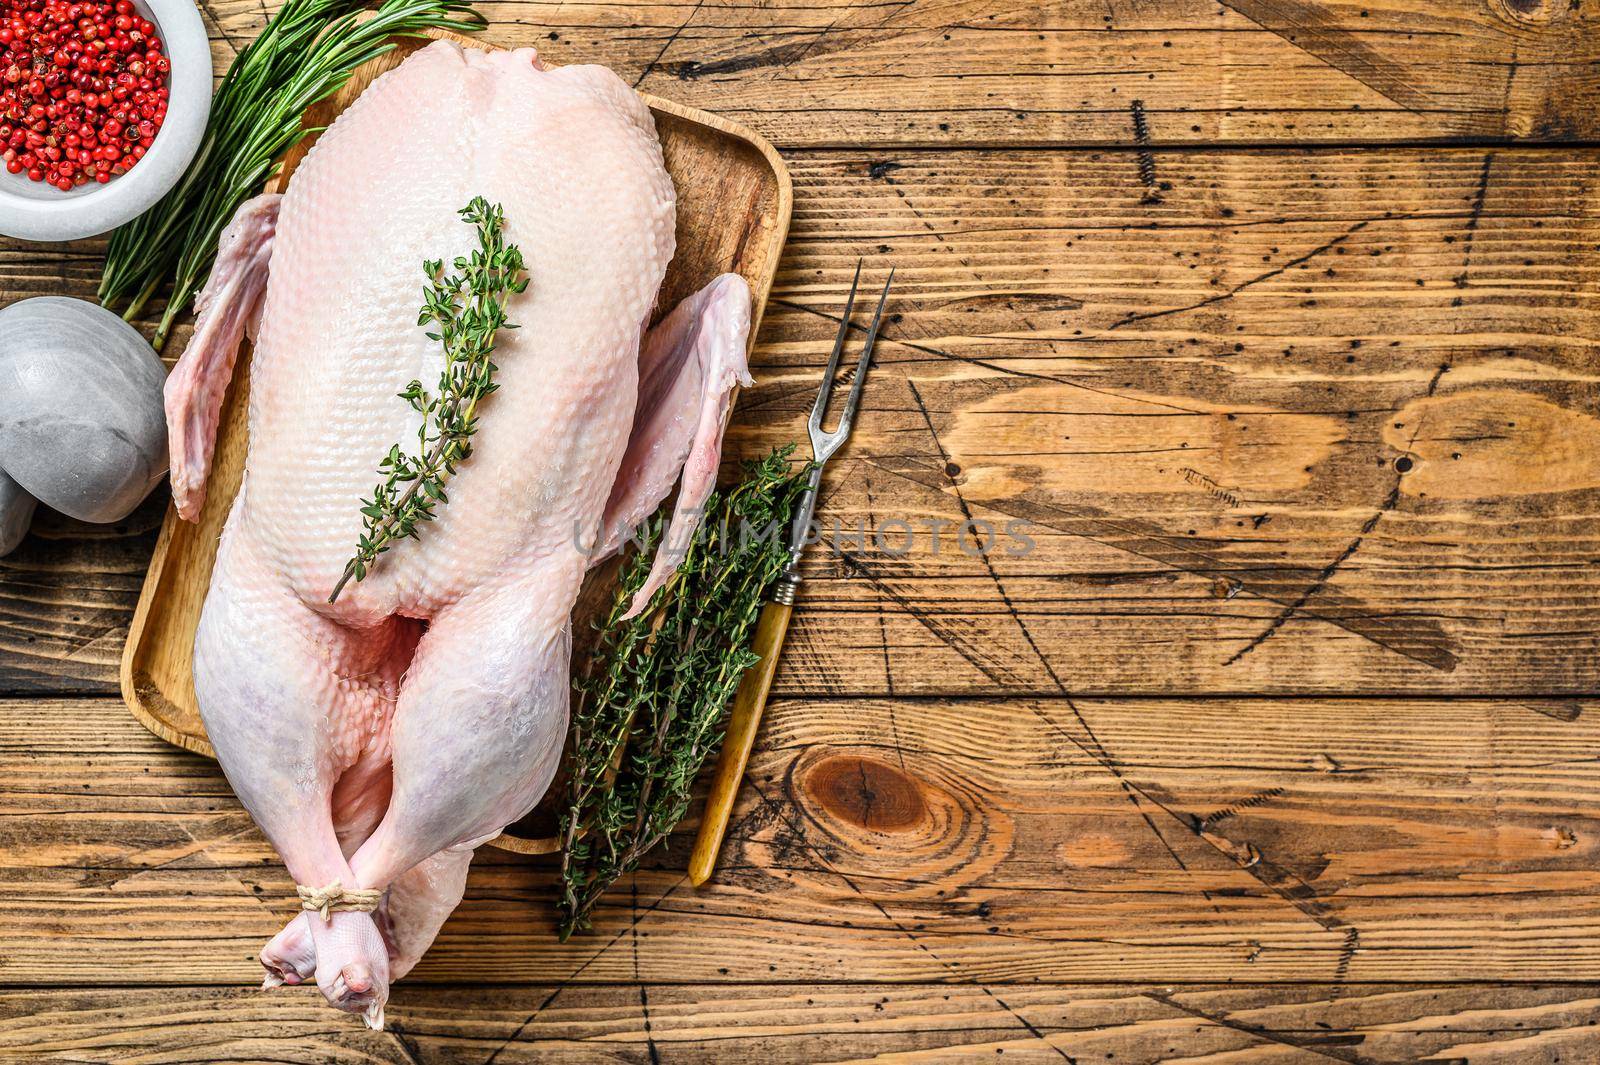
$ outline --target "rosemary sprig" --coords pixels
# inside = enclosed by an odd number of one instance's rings
[[[360,510],[366,520],[356,551],[328,598],[333,603],[350,580],[362,581],[381,555],[402,538],[418,538],[418,526],[435,518],[435,505],[448,503],[444,484],[471,453],[470,440],[476,429],[477,404],[498,389],[493,379],[498,367],[490,358],[498,331],[518,328],[507,319],[506,306],[511,296],[525,291],[524,261],[519,247],[505,242],[503,208],[478,196],[459,212],[462,219],[477,228],[479,247],[469,256],[457,257],[451,265],[457,273],[445,275],[442,260],[427,261],[423,268],[430,281],[417,325],[437,324],[438,331],[425,334],[444,348],[445,362],[435,394],[426,393],[420,380],[412,380],[399,396],[422,416],[418,431],[418,454],[410,456],[396,442],[378,464],[381,480]]]
[[[383,0],[369,19],[360,17],[370,0],[288,0],[259,36],[237,55],[214,96],[205,136],[183,179],[153,207],[112,234],[98,292],[99,301],[110,309],[125,303],[124,318],[131,320],[169,283],[172,289],[152,343],[160,351],[178,315],[185,311],[210,272],[220,234],[236,210],[276,171],[278,156],[303,133],[303,111],[339,90],[356,67],[393,49],[392,36],[416,36],[433,27],[472,33],[484,23],[464,0]]]
[[[624,563],[620,584],[586,675],[575,682],[578,697],[572,715],[567,787],[560,820],[562,892],[559,902],[561,939],[589,927],[591,911],[609,886],[663,840],[686,814],[692,782],[721,739],[725,711],[744,672],[758,659],[747,647],[766,592],[788,563],[787,530],[808,470],[790,470],[790,446],[746,466],[746,480],[707,499],[700,531],[671,580],[657,594],[652,609],[627,622],[619,620],[646,577],[667,517],[665,510],[648,524],[637,552]]]

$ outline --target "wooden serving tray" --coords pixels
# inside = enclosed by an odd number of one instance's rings
[[[754,298],[750,338],[753,344],[790,222],[791,184],[785,165],[769,142],[745,127],[703,111],[641,94],[653,112],[667,167],[677,190],[676,250],[657,300],[655,319],[722,272],[737,272],[747,280]],[[197,524],[185,522],[169,507],[132,622],[121,665],[121,690],[133,715],[160,739],[212,758],[192,684],[192,646],[224,523],[238,489],[247,453],[247,418],[250,352],[247,344],[239,355],[234,378],[223,405],[206,500]],[[379,76],[430,41],[397,37],[394,50],[359,67],[338,95],[306,111],[305,125],[313,130],[327,126]],[[317,135],[312,132],[286,152],[281,171],[268,185],[268,192],[284,189]],[[524,853],[546,853],[556,848],[555,839],[506,834],[491,842],[498,847]],[[614,569],[605,568],[592,575],[580,601],[605,600],[605,589],[590,586],[614,577]],[[493,44],[439,31],[428,36],[453,40],[467,47],[495,50]]]

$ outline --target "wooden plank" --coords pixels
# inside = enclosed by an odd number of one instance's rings
[[[1186,989],[1116,986],[991,988],[944,985],[751,986],[653,985],[647,988],[556,986],[417,988],[400,984],[388,1005],[389,1031],[369,1032],[352,1018],[332,1017],[313,990],[175,989],[120,988],[0,992],[0,1054],[38,1062],[227,1061],[351,1065],[385,1062],[460,1065],[612,1061],[745,1061],[819,1063],[892,1060],[923,1063],[995,1059],[1010,1062],[1114,1061],[1126,1065],[1151,1065],[1180,1058],[1189,1065],[1298,1065],[1334,1061],[1370,1065],[1422,1061],[1505,1065],[1586,1060],[1600,1013],[1600,987],[1591,984],[1520,987],[1262,986]]]
[[[467,897],[410,981],[615,982],[1188,982],[1537,981],[1589,979],[1600,956],[1600,708],[1586,704],[1456,700],[804,700],[774,702],[717,878],[701,892],[684,883],[692,822],[600,908],[595,936],[555,942],[550,864],[485,850],[473,868]],[[211,762],[160,745],[110,700],[0,702],[0,986],[235,985],[260,978],[253,954],[291,912],[292,885]]]
[[[1145,202],[1134,160],[1120,155],[923,153],[884,160],[852,153],[797,157],[795,230],[735,440],[748,451],[798,435],[855,255],[896,266],[900,294],[854,441],[832,476],[823,516],[859,533],[898,520],[918,527],[916,546],[901,558],[882,550],[905,544],[903,525],[863,549],[835,534],[852,559],[815,552],[779,685],[791,694],[994,692],[1585,692],[1597,689],[1596,478],[1594,357],[1597,225],[1591,153],[1557,157],[1516,152],[1336,152],[1157,154],[1160,203]],[[987,559],[951,546],[965,519],[1029,522],[1034,546],[1003,538]],[[937,551],[929,522],[946,525]]]
[[[1162,4],[1108,5],[1095,0],[942,0],[737,3],[727,0],[586,3],[549,0],[493,0],[476,5],[493,21],[486,34],[505,47],[535,47],[557,63],[604,63],[644,91],[747,121],[781,147],[1134,144],[1133,101],[1140,101],[1150,136],[1157,144],[1360,142],[1518,138],[1552,140],[1595,137],[1600,89],[1592,67],[1600,55],[1600,18],[1590,5],[1557,0],[1450,0],[1422,5],[1300,0],[1168,0]],[[204,5],[219,67],[265,23],[259,0],[215,0]]]
[[[1596,152],[1423,150],[1156,153],[1159,202],[1148,202],[1135,158],[1121,153],[799,153],[791,159],[797,190],[794,232],[754,360],[759,386],[741,400],[729,461],[799,437],[857,255],[897,267],[897,296],[855,438],[831,472],[822,520],[882,530],[891,551],[904,542],[896,520],[918,526],[911,553],[814,551],[779,689],[790,694],[1024,693],[1585,693],[1600,690],[1600,480],[1594,338],[1600,334]],[[1,646],[29,654],[0,666],[0,688],[49,690],[55,661],[71,686],[113,686],[112,650],[99,657],[63,636],[84,598],[107,610],[95,632],[121,626],[149,534],[137,527],[115,557],[55,552],[73,593],[36,594],[39,543],[0,563]],[[12,245],[0,252],[0,287],[90,295],[93,275],[76,257]],[[962,522],[1030,522],[1031,554],[969,557],[946,535],[936,554],[928,522]]]
[[[29,538],[11,554],[0,558],[0,693],[52,692],[57,694],[112,691],[133,610],[166,505],[167,493],[164,486],[124,521],[110,525],[89,525],[40,509]]]

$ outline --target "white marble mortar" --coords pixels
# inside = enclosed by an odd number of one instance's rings
[[[201,142],[209,113],[212,89],[212,62],[207,32],[192,0],[134,0],[145,17],[156,24],[170,63],[168,114],[146,155],[131,170],[103,185],[91,182],[67,192],[0,169],[0,235],[39,241],[67,241],[104,233],[145,212],[179,181]]]

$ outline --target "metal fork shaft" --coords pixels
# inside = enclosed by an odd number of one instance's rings
[[[689,880],[697,887],[710,878],[725,836],[737,790],[745,772],[775,674],[800,582],[798,563],[810,533],[823,467],[848,437],[861,396],[893,276],[892,269],[876,309],[867,341],[856,367],[856,375],[836,429],[826,434],[821,428],[849,327],[861,267],[859,263],[822,385],[808,421],[814,461],[791,528],[790,561],[759,618],[752,648],[760,658],[745,674],[738,689],[689,867]]]

